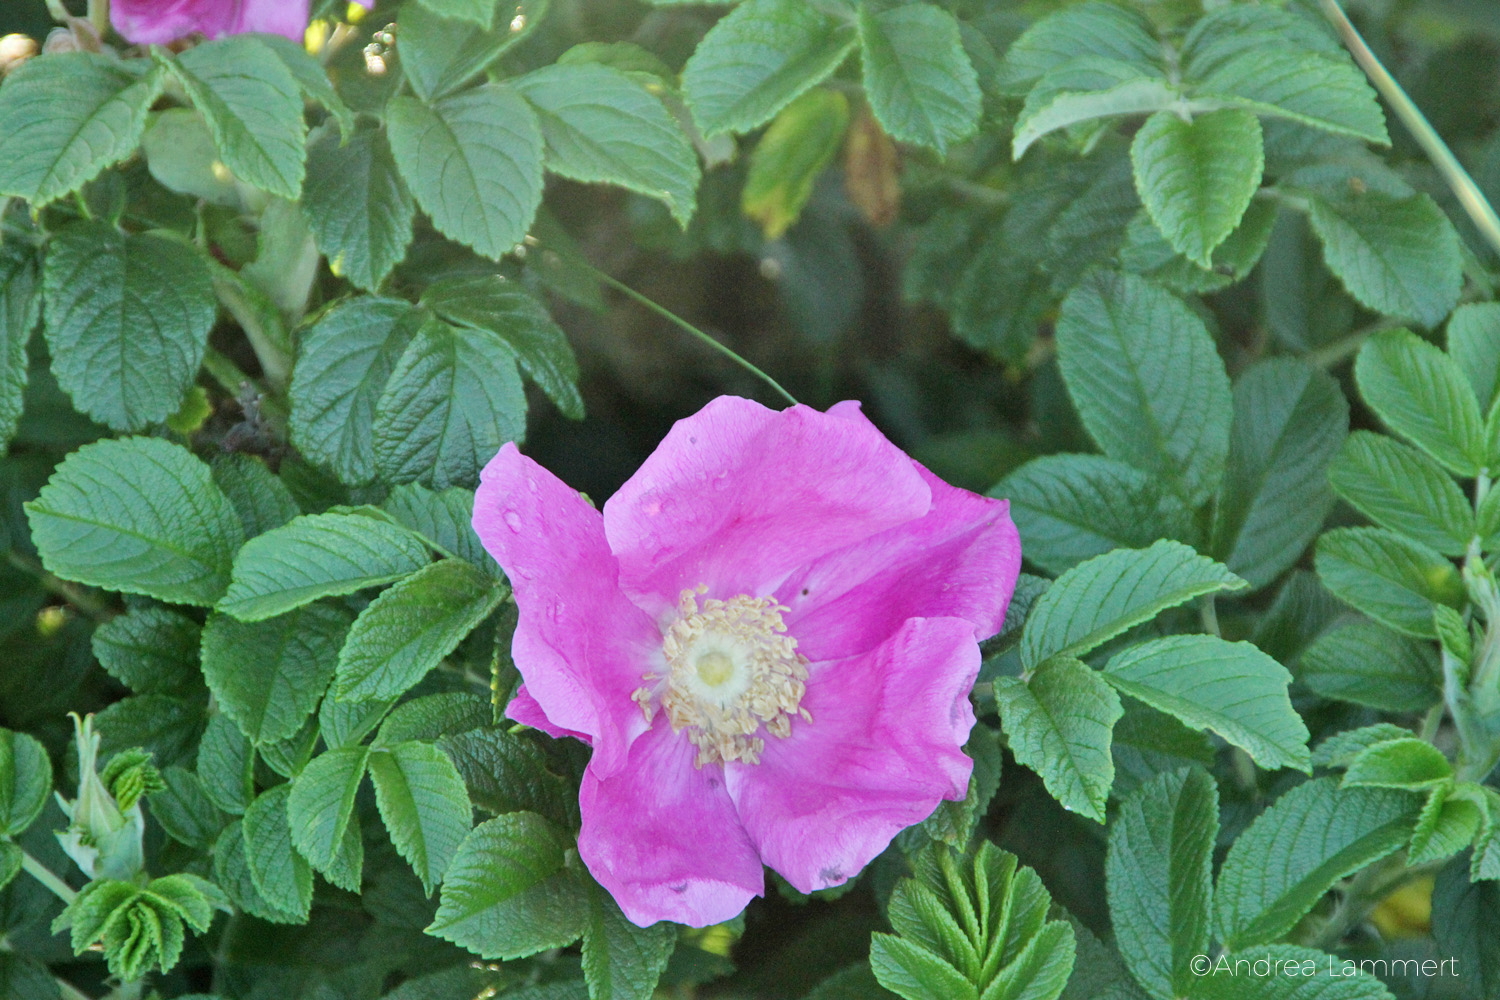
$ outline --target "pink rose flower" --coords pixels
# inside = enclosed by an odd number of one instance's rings
[[[166,43],[196,32],[212,38],[241,33],[260,32],[283,35],[301,44],[308,21],[308,0],[112,0],[110,14],[112,24],[122,37],[134,44],[155,44]],[[363,7],[372,8],[374,0],[357,0]]]
[[[573,735],[594,747],[581,789],[580,857],[634,923],[644,926],[666,919],[700,927],[731,918],[763,890],[763,862],[804,893],[844,883],[884,849],[899,831],[926,818],[942,800],[963,798],[973,763],[961,752],[975,719],[968,697],[980,664],[978,641],[999,631],[1017,577],[1021,547],[1006,504],[946,485],[891,444],[850,402],[823,413],[801,405],[777,412],[743,399],[723,396],[679,423],[601,512],[509,443],[485,468],[476,499],[473,527],[511,580],[520,615],[512,652],[525,683],[507,711],[511,718],[555,735]]]

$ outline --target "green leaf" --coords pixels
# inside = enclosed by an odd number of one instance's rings
[[[348,594],[362,589],[392,583],[428,565],[431,554],[422,540],[407,530],[377,517],[332,512],[301,517],[248,541],[234,559],[232,581],[218,609],[247,623],[277,616],[323,597]]]
[[[355,130],[354,114],[340,96],[323,64],[309,53],[302,42],[276,34],[260,33],[256,39],[272,50],[291,74],[307,98],[320,104],[328,111],[344,136],[351,136]]]
[[[571,869],[565,867],[565,853],[573,847],[572,840],[537,814],[522,812],[497,817],[474,828],[464,840],[449,868],[442,888],[440,908],[426,932],[463,947],[488,960],[521,958],[549,948],[565,947],[582,935],[589,918],[587,890]]]
[[[591,997],[619,1000],[650,1000],[677,942],[677,927],[666,920],[643,929],[630,922],[607,892],[594,885],[590,889],[590,912],[583,939],[583,967]]]
[[[1411,735],[1409,730],[1390,723],[1378,723],[1335,734],[1320,742],[1313,752],[1312,760],[1315,767],[1344,769],[1367,747],[1393,739],[1401,739]]]
[[[489,28],[494,22],[496,0],[417,0],[425,7],[439,15],[472,22],[483,28]]]
[[[495,609],[508,591],[491,577],[466,562],[455,559],[444,559],[429,565],[386,590],[359,614],[339,655],[336,691],[341,700],[395,699],[422,679]]]
[[[400,65],[414,92],[424,100],[436,100],[461,88],[485,70],[508,49],[528,36],[547,10],[547,0],[524,0],[508,8],[515,12],[515,19],[495,30],[476,30],[473,24],[461,18],[443,16],[432,5],[408,4],[401,8],[398,24]]]
[[[374,743],[377,748],[413,740],[432,741],[449,734],[460,734],[492,724],[494,717],[494,708],[490,699],[470,691],[451,691],[420,696],[404,702],[395,708],[382,725]]]
[[[243,204],[234,178],[222,164],[211,133],[204,118],[195,109],[178,107],[151,113],[149,124],[141,140],[141,151],[152,177],[168,190],[202,199],[211,204],[237,209]]]
[[[95,726],[101,737],[101,754],[106,758],[122,750],[140,748],[154,756],[154,765],[163,766],[189,762],[204,731],[205,721],[203,699],[188,699],[161,694],[147,694],[127,697],[111,704],[96,715]]]
[[[292,782],[287,807],[294,843],[299,853],[326,876],[348,857],[349,849],[345,843],[350,830],[358,827],[351,822],[355,796],[363,779],[371,749],[363,746],[348,746],[329,750],[313,759]],[[359,886],[355,877],[354,888]]]
[[[1425,192],[1402,198],[1367,189],[1364,193],[1332,197],[1312,196],[1309,219],[1324,247],[1324,260],[1354,298],[1372,310],[1396,317],[1410,318],[1427,327],[1437,326],[1457,302],[1462,282],[1462,261],[1458,234],[1436,203]]]
[[[885,988],[908,1000],[978,1000],[978,991],[960,971],[930,951],[906,939],[886,934],[874,934],[871,941],[870,962],[877,981]]]
[[[95,630],[91,640],[94,656],[108,673],[117,680],[139,693],[172,692],[193,686],[198,679],[199,625],[185,615],[165,608],[150,606],[135,608],[102,624]]]
[[[378,808],[396,849],[412,866],[428,895],[439,884],[470,828],[472,812],[463,779],[443,751],[429,743],[412,741],[377,748],[370,754],[368,765],[375,789]]]
[[[452,760],[464,778],[472,803],[496,815],[524,811],[537,813],[562,826],[575,825],[578,800],[576,789],[567,780],[550,770],[547,756],[534,742],[499,728],[485,728],[443,735],[437,744]]]
[[[1125,115],[1149,114],[1172,108],[1180,103],[1179,93],[1157,70],[1144,68],[1137,64],[1096,57],[1080,57],[1050,70],[1028,95],[1016,123],[1012,144],[1012,157],[1018,161],[1038,139],[1055,131],[1095,120]]]
[[[861,4],[857,23],[862,52],[864,88],[872,110],[885,132],[895,140],[925,146],[943,154],[948,146],[968,138],[976,130],[982,108],[977,75],[962,45],[959,24],[949,12],[926,2],[877,11]]]
[[[366,127],[346,137],[326,126],[311,136],[308,152],[308,179],[304,189],[303,209],[320,251],[329,259],[331,269],[362,289],[375,291],[404,256],[412,238],[415,204],[399,174],[383,130]]]
[[[534,112],[514,90],[498,84],[486,84],[429,104],[400,95],[388,104],[387,130],[397,167],[420,205],[441,232],[490,258],[499,259],[523,239],[540,203],[543,183],[543,138]]]
[[[1477,396],[1480,412],[1488,412],[1500,394],[1500,303],[1469,303],[1455,308],[1447,328],[1448,352],[1465,376]]]
[[[1356,360],[1355,375],[1363,399],[1392,430],[1406,438],[1453,472],[1463,476],[1474,476],[1487,460],[1482,417],[1473,392],[1460,366],[1441,350],[1404,329],[1378,333],[1365,343]]]
[[[546,145],[546,168],[572,180],[613,184],[663,201],[684,229],[692,216],[700,173],[697,155],[682,129],[658,98],[641,84],[615,68],[597,64],[551,65],[516,79],[512,84],[535,110]]]
[[[254,796],[254,749],[239,727],[221,712],[210,717],[199,748],[196,767],[205,794],[215,806],[233,815],[242,815]]]
[[[296,201],[301,194],[305,165],[305,128],[301,86],[275,51],[254,37],[239,35],[203,43],[172,57],[157,47],[152,54],[170,69],[208,124],[223,163],[238,179],[275,195]]]
[[[1383,789],[1339,788],[1336,778],[1311,780],[1289,791],[1258,816],[1231,847],[1220,872],[1216,892],[1217,926],[1220,938],[1233,950],[1273,940],[1288,932],[1338,880],[1395,851],[1407,842],[1417,810],[1417,801],[1407,793]]]
[[[40,317],[41,300],[35,255],[19,248],[12,242],[0,247],[0,457],[4,454],[21,420],[28,377],[28,344]]]
[[[1328,465],[1344,441],[1348,423],[1348,406],[1335,379],[1299,360],[1272,359],[1253,366],[1242,374],[1234,386],[1234,414],[1228,459],[1216,506],[1211,552],[1255,588],[1269,584],[1292,566],[1315,538],[1334,501],[1327,482]]]
[[[0,954],[0,995],[14,997],[20,1000],[64,1000],[58,980],[53,977],[46,966],[21,954],[6,952]]]
[[[1192,507],[1212,494],[1222,475],[1228,448],[1232,406],[1228,379],[1213,342],[1201,320],[1178,299],[1138,277],[1101,271],[1086,276],[1064,301],[1056,331],[1060,367],[1074,405],[1087,430],[1108,455],[1168,481]]]
[[[218,309],[208,267],[198,250],[173,238],[154,234],[128,235],[104,222],[83,222],[66,227],[52,239],[44,270],[47,339],[53,360],[53,372],[78,409],[118,430],[141,430],[174,414],[197,374]]]
[[[203,674],[222,711],[232,719],[254,744],[270,744],[293,736],[313,712],[332,678],[349,620],[347,611],[327,605],[310,605],[264,621],[242,622],[222,613],[211,616],[203,629]]]
[[[1412,736],[1378,743],[1361,751],[1349,765],[1342,782],[1342,787],[1365,787],[1419,790],[1450,783],[1453,775],[1452,766],[1440,750],[1423,740]]]
[[[911,829],[932,840],[943,842],[955,847],[967,845],[972,838],[977,825],[983,818],[999,787],[1003,760],[999,731],[983,723],[976,723],[964,747],[964,753],[974,761],[964,799],[943,801],[919,826]],[[905,849],[905,845],[898,839],[897,844]]]
[[[1391,994],[1380,980],[1351,960],[1334,957],[1325,952],[1289,944],[1250,948],[1220,955],[1194,983],[1186,995],[1189,1000],[1391,1000]]]
[[[1219,828],[1217,786],[1207,772],[1194,768],[1159,774],[1125,801],[1110,828],[1106,866],[1107,891],[1111,918],[1121,954],[1134,977],[1155,997],[1186,996],[1194,981],[1191,959],[1208,951],[1211,923],[1213,849]]]
[[[1409,865],[1416,866],[1448,858],[1469,847],[1482,833],[1482,828],[1487,819],[1483,805],[1485,793],[1476,786],[1467,789],[1468,795],[1454,795],[1451,783],[1442,783],[1432,789],[1414,828],[1408,858]]]
[[[1121,691],[1175,717],[1194,730],[1210,729],[1232,744],[1245,750],[1258,764],[1270,771],[1283,766],[1311,772],[1307,728],[1292,706],[1286,690],[1291,678],[1286,669],[1249,642],[1228,642],[1211,635],[1178,635],[1143,643],[1113,656],[1104,669],[1104,677]]]
[[[382,504],[382,508],[398,522],[454,556],[465,559],[497,578],[501,575],[498,566],[483,547],[472,527],[474,499],[472,491],[457,487],[435,492],[416,484],[404,484],[393,489]]]
[[[164,788],[149,794],[150,812],[170,837],[189,847],[206,851],[229,822],[229,817],[210,800],[198,775],[181,767],[173,766],[161,770]]]
[[[30,735],[0,728],[0,836],[14,837],[24,832],[37,818],[46,804],[52,788],[51,762],[42,744]]]
[[[1122,267],[1181,294],[1200,294],[1220,290],[1243,281],[1260,260],[1267,249],[1278,213],[1275,205],[1267,201],[1252,200],[1239,225],[1212,253],[1211,268],[1207,269],[1177,253],[1144,211],[1132,219],[1119,255]]]
[[[1378,524],[1451,556],[1463,555],[1476,531],[1474,510],[1450,475],[1424,454],[1384,436],[1360,430],[1351,436],[1329,470],[1329,481],[1340,496]]]
[[[577,387],[579,375],[576,358],[563,330],[554,322],[541,302],[521,285],[498,275],[447,278],[431,284],[423,293],[421,304],[456,326],[494,333],[514,352],[527,375],[537,383],[567,417],[578,420],[584,416],[583,402]]]
[[[1136,187],[1151,218],[1175,250],[1204,267],[1212,266],[1212,252],[1236,229],[1260,183],[1264,160],[1260,123],[1254,115],[1244,110],[1228,109],[1203,114],[1188,120],[1168,111],[1155,112],[1135,135],[1131,150]]]
[[[1423,638],[1435,638],[1432,616],[1435,603],[1462,606],[1464,590],[1456,568],[1437,552],[1396,534],[1377,528],[1340,528],[1326,533],[1318,541],[1315,560],[1317,571],[1326,587],[1343,601],[1397,631]]]
[[[1485,880],[1471,883],[1464,859],[1460,857],[1453,860],[1438,873],[1432,893],[1432,932],[1439,954],[1453,960],[1452,968],[1458,971],[1464,986],[1462,995],[1468,998],[1492,998],[1500,989],[1500,940],[1493,931],[1500,921],[1500,882]]]
[[[1159,538],[1190,538],[1193,528],[1190,513],[1178,498],[1145,473],[1116,460],[1094,455],[1050,455],[1029,461],[990,490],[988,495],[1009,499],[1011,516],[1019,531],[1027,560],[1056,575],[1086,560],[1118,548],[1143,548]]]
[[[1143,71],[1159,70],[1163,52],[1150,20],[1137,9],[1102,0],[1087,0],[1058,11],[1035,22],[1013,42],[1005,54],[1002,82],[1010,93],[1022,94],[1047,72],[1078,58],[1100,57],[1136,65]]]
[[[1093,669],[1069,656],[1054,656],[1045,661],[1026,682],[1010,677],[996,678],[994,689],[1003,727],[1016,760],[1034,769],[1043,779],[1049,792],[1066,808],[1104,823],[1105,807],[1114,776],[1114,767],[1110,751],[1112,726],[1124,714],[1118,697]]]
[[[423,325],[399,359],[378,402],[372,432],[377,464],[383,478],[392,483],[420,482],[439,490],[455,485],[473,487],[478,481],[480,470],[506,441],[518,440],[524,435],[526,399],[515,365],[515,355],[508,345],[490,332],[432,321]]]
[[[209,467],[182,448],[158,439],[131,438],[96,442],[73,452],[59,465],[38,497],[25,505],[33,540],[47,569],[61,577],[113,590],[144,594],[167,602],[212,606],[228,586],[231,557],[242,541],[242,530],[232,507],[211,481]]]
[[[236,820],[224,829],[214,844],[213,872],[215,881],[225,892],[237,907],[254,916],[272,923],[294,924],[300,922],[298,914],[281,910],[271,905],[257,890],[247,859],[247,847],[242,821]]]
[[[842,93],[822,88],[807,92],[782,109],[762,135],[752,152],[741,198],[741,212],[758,222],[768,240],[779,238],[795,223],[812,195],[815,183],[841,147],[849,124],[849,101]]]
[[[309,459],[329,469],[343,482],[360,485],[374,478],[376,469],[371,429],[377,402],[397,361],[424,320],[424,314],[403,300],[360,296],[331,309],[301,335],[300,351],[289,390],[291,408],[290,429],[293,443]]]
[[[326,696],[319,707],[318,722],[319,735],[330,749],[358,744],[383,720],[394,704],[393,700],[382,700],[359,702],[343,702]]]
[[[293,849],[287,802],[292,785],[280,784],[259,795],[246,811],[242,827],[247,865],[256,889],[270,907],[295,917],[291,922],[305,923],[310,912],[313,890],[312,870],[305,859]]]
[[[1022,662],[1032,669],[1052,655],[1080,655],[1169,608],[1201,595],[1244,588],[1244,582],[1216,562],[1179,543],[1164,539],[1143,550],[1116,550],[1083,563],[1063,574],[1034,606],[1024,628],[1021,644]]]
[[[1114,727],[1112,754],[1117,772],[1114,790],[1118,796],[1128,794],[1159,775],[1191,765],[1211,768],[1215,760],[1215,748],[1206,734],[1193,731],[1176,720],[1134,700],[1125,700],[1123,718]]]
[[[299,514],[300,510],[288,487],[258,458],[240,453],[227,453],[215,457],[211,469],[213,481],[224,493],[238,514],[247,539],[284,525]]]
[[[714,25],[688,60],[682,74],[684,96],[696,123],[707,138],[727,132],[745,133],[768,121],[787,104],[837,70],[855,44],[855,30],[801,0],[747,0]]]
[[[0,162],[0,196],[21,196],[37,208],[79,190],[107,167],[135,153],[146,123],[148,110],[161,92],[162,78],[158,70],[139,75],[117,59],[94,53],[75,52],[28,60],[9,74],[0,93],[0,134],[6,137],[7,154]]]
[[[1374,622],[1353,622],[1320,636],[1301,656],[1297,678],[1321,696],[1400,714],[1425,710],[1441,697],[1441,672],[1435,649],[1429,641],[1407,637]]]

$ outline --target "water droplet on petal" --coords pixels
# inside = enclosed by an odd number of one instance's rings
[[[504,515],[504,519],[506,524],[513,532],[520,533],[522,529],[522,520],[519,514],[514,511],[507,511]]]

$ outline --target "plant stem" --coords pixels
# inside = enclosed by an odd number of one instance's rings
[[[63,580],[48,572],[32,559],[11,549],[5,553],[6,562],[37,580],[44,589],[60,597],[90,617],[100,622],[106,622],[115,617],[115,611],[72,583]]]
[[[1363,921],[1379,902],[1401,885],[1433,872],[1442,862],[1407,867],[1405,852],[1399,852],[1367,866],[1351,879],[1333,913],[1307,944],[1311,947],[1326,951],[1336,944],[1353,928]]]
[[[1436,167],[1477,228],[1496,253],[1500,255],[1500,219],[1479,187],[1415,104],[1369,48],[1336,0],[1319,0],[1322,10],[1365,73]]]
[[[758,367],[713,337],[659,304],[609,275],[576,255],[570,255],[570,259],[575,261],[600,281],[677,326],[710,347],[726,356],[763,381],[793,406],[799,401],[769,375]]]
[[[1200,599],[1199,606],[1201,624],[1205,632],[1214,636],[1220,636],[1221,632],[1217,614],[1215,599],[1214,595],[1206,595]]]
[[[70,887],[59,877],[28,852],[16,845],[22,855],[22,868],[65,903],[72,904],[78,893]]]

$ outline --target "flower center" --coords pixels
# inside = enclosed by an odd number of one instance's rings
[[[765,743],[761,730],[779,739],[789,735],[793,715],[811,721],[810,713],[800,707],[808,674],[806,657],[796,651],[796,640],[787,635],[781,612],[787,610],[772,599],[740,595],[727,600],[697,598],[707,589],[701,586],[681,593],[677,617],[664,634],[663,649],[667,672],[644,674],[645,684],[632,694],[649,723],[654,717],[658,700],[675,732],[686,732],[698,750],[694,765],[734,761],[757,764]]]

